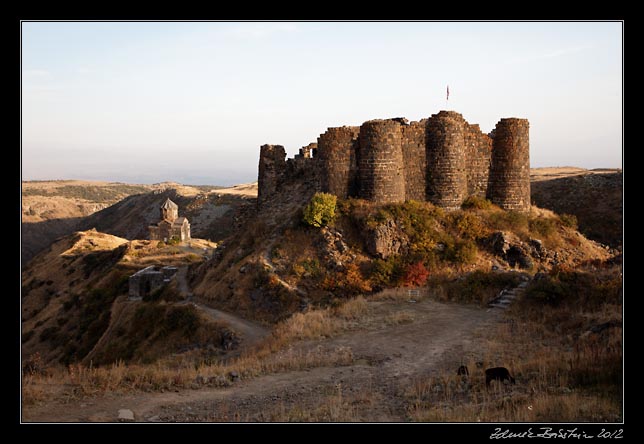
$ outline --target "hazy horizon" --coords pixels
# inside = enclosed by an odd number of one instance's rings
[[[284,145],[290,157],[331,126],[356,125],[373,118],[404,117],[415,121],[445,109],[455,110],[488,133],[501,117],[522,117],[530,120],[531,167],[568,166],[587,168],[622,168],[622,22],[491,23],[391,22],[380,23],[256,22],[22,22],[22,180],[84,179],[138,183],[177,182],[189,184],[229,185],[256,181],[259,146],[266,143]],[[445,98],[447,84],[451,90],[448,103]]]

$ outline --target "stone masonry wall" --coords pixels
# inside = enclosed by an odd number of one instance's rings
[[[509,118],[504,118],[497,123],[494,133],[490,178],[487,196],[492,202],[504,209],[526,212],[530,209],[530,174],[529,151],[529,123],[527,119]]]
[[[449,210],[459,209],[467,194],[466,154],[464,133],[466,123],[461,114],[453,112],[442,111],[437,114],[432,115],[428,121],[427,132],[427,199],[436,205]]]
[[[485,197],[488,185],[491,160],[492,144],[492,140],[488,135],[481,132],[478,124],[471,124],[465,123],[465,130],[466,167],[467,177],[467,192],[468,196],[473,195],[481,197]]]
[[[357,173],[357,142],[360,129],[356,127],[344,126],[343,127],[331,128],[319,136],[317,146],[317,160],[320,164],[321,184],[323,190],[342,198],[355,194],[355,185]]]
[[[408,200],[426,201],[426,149],[425,145],[426,139],[426,128],[427,120],[425,119],[418,122],[412,122],[408,125],[402,125],[402,146],[404,165],[405,187],[405,199]]]
[[[483,196],[507,210],[527,211],[530,206],[529,124],[527,120],[514,118],[501,119],[490,135],[482,133],[478,125],[467,123],[461,114],[451,111],[441,111],[427,119],[410,123],[404,118],[368,121],[357,127],[347,126],[329,129],[318,137],[318,141],[301,148],[294,158],[287,160],[284,148],[279,145],[263,145],[260,150],[258,186],[258,202],[260,206],[274,193],[288,192],[292,184],[308,184],[311,189],[329,192],[342,198],[357,197],[380,203],[400,202],[407,200],[429,201],[447,210],[458,209],[469,195]]]
[[[311,143],[299,149],[299,152],[293,157],[298,158],[309,158],[313,157],[313,152],[318,149],[317,148],[317,143]]]
[[[365,199],[380,203],[401,202],[405,200],[405,182],[403,165],[404,161],[402,149],[402,132],[400,123],[392,120],[372,120],[364,123],[360,128],[359,142],[360,146],[358,162],[358,177],[359,181],[358,196]]]
[[[286,169],[286,153],[284,147],[280,145],[264,145],[260,147],[260,155],[258,173],[258,205],[262,205],[270,196],[275,193],[283,180]]]

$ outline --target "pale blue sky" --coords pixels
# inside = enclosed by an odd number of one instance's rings
[[[372,118],[405,117],[416,121],[444,109],[453,109],[488,133],[501,117],[521,117],[530,119],[531,166],[622,167],[622,23],[310,23],[96,22],[23,22],[22,27],[22,171],[24,180],[74,178],[149,183],[170,180],[188,183],[233,184],[256,180],[259,146],[265,143],[285,145],[290,157],[330,126],[357,125]],[[446,85],[450,87],[449,103],[445,101]]]

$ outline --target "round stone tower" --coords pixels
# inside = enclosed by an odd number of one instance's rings
[[[427,152],[427,199],[434,204],[448,210],[459,209],[467,196],[467,183],[465,137],[465,121],[461,114],[450,111],[442,111],[428,118],[426,132],[427,142],[426,146]]]
[[[493,133],[493,144],[489,184],[487,194],[488,199],[503,209],[525,212],[530,210],[530,173],[529,150],[529,123],[527,119],[511,118],[504,118],[498,122]]]
[[[260,147],[260,153],[258,173],[258,205],[262,205],[270,196],[277,192],[279,186],[282,181],[284,173],[286,169],[286,153],[284,147],[280,145],[269,145],[267,144]]]
[[[402,145],[402,132],[400,123],[394,120],[372,120],[361,124],[359,137],[360,143],[358,157],[359,197],[379,203],[386,203],[403,202],[405,198],[405,184]]]
[[[357,171],[356,148],[359,131],[359,127],[342,126],[344,127],[329,128],[318,139],[316,156],[319,160],[321,171],[321,186],[324,191],[335,195],[342,198],[355,194],[355,182]]]

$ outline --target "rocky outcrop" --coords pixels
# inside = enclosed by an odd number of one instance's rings
[[[372,229],[365,232],[365,242],[367,250],[371,255],[376,256],[382,259],[386,259],[393,255],[406,254],[409,246],[409,240],[407,236],[397,224],[395,221],[390,219]]]
[[[510,267],[518,267],[524,269],[529,269],[534,266],[534,262],[532,256],[538,249],[543,252],[545,250],[540,240],[531,240],[530,244],[523,243],[515,234],[508,232],[499,231],[492,234],[489,240],[493,253],[506,261]]]

